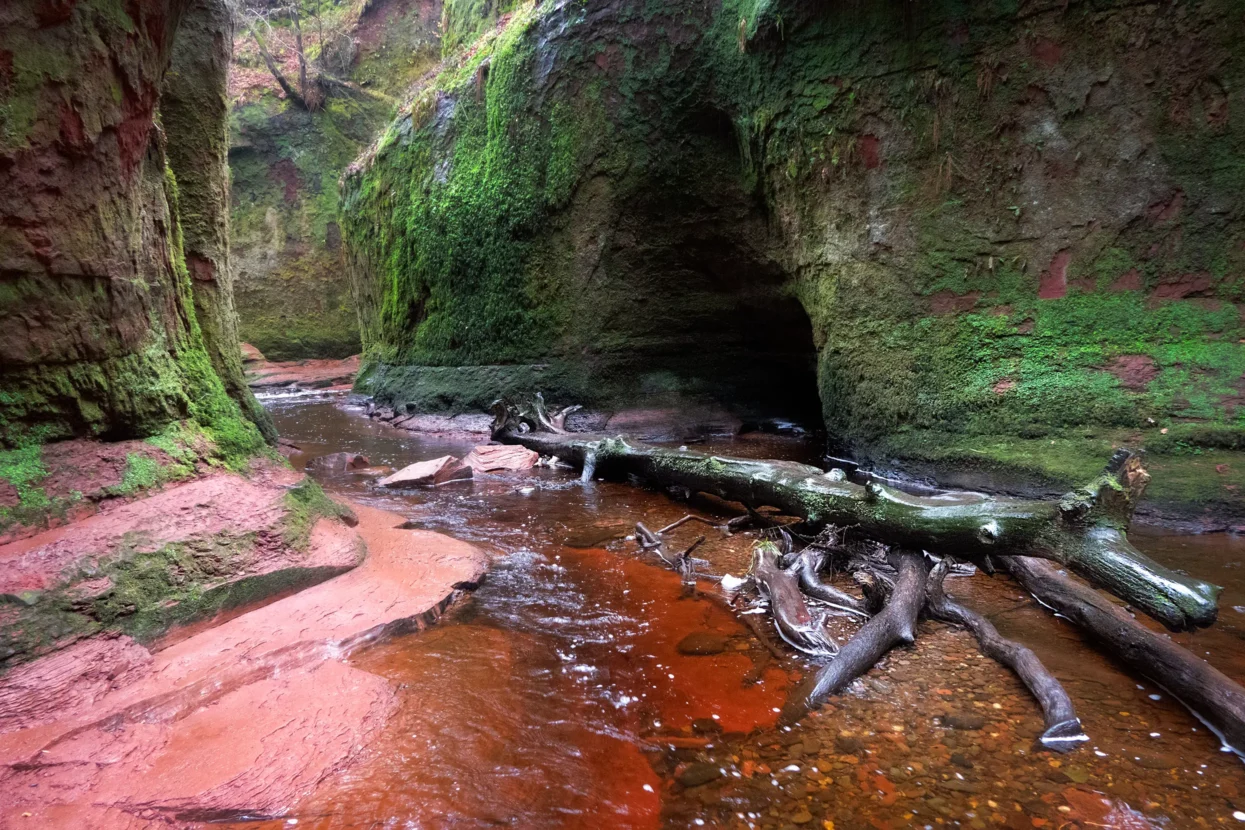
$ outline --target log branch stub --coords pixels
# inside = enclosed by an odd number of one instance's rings
[[[1061,752],[1071,751],[1088,739],[1070,698],[1060,682],[1048,671],[1031,649],[1017,642],[1004,638],[986,618],[957,602],[945,593],[943,583],[951,564],[950,558],[945,558],[933,568],[926,586],[926,608],[932,618],[966,627],[975,637],[983,654],[1013,670],[1037,700],[1043,712],[1046,728],[1039,740],[1046,748]]]
[[[1166,636],[1146,628],[1101,594],[1063,575],[1046,562],[1023,556],[999,556],[998,561],[1039,602],[1076,625],[1135,673],[1148,678],[1174,696],[1193,712],[1234,752],[1245,757],[1245,688]]]
[[[787,725],[794,724],[873,666],[894,646],[914,642],[917,619],[925,601],[926,566],[922,555],[900,555],[897,563],[899,575],[889,602],[879,613],[863,625],[841,649],[834,660],[803,680],[790,693],[779,717],[779,723]]]

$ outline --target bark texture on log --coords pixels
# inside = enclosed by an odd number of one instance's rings
[[[1037,700],[1043,712],[1046,729],[1039,739],[1044,746],[1055,751],[1066,752],[1076,748],[1079,743],[1088,740],[1070,698],[1060,683],[1045,667],[1030,648],[1003,637],[987,619],[955,601],[944,592],[943,583],[950,561],[944,558],[933,570],[926,587],[926,608],[933,618],[963,626],[973,634],[984,654],[1014,671]]]
[[[998,559],[1012,576],[1041,603],[1072,622],[1109,650],[1110,654],[1139,674],[1149,678],[1180,700],[1217,734],[1225,745],[1245,756],[1245,689],[1203,660],[1171,641],[1168,637],[1145,628],[1124,611],[1093,590],[1070,579],[1045,562],[1027,557],[1005,556]]]
[[[807,677],[790,693],[779,718],[780,723],[793,724],[824,703],[828,697],[842,690],[855,679],[867,671],[892,648],[898,644],[914,642],[917,619],[925,602],[925,585],[927,573],[923,557],[918,555],[901,555],[896,557],[899,575],[889,600],[882,611],[865,623],[841,649],[834,661]]]
[[[856,526],[861,534],[903,549],[942,551],[979,559],[1003,553],[1049,558],[1070,568],[1176,631],[1208,626],[1216,620],[1219,586],[1166,569],[1129,544],[1125,532],[1131,513],[1149,478],[1133,454],[1121,451],[1098,479],[1057,502],[984,496],[970,493],[920,497],[871,482],[865,486],[832,478],[816,467],[788,461],[765,461],[715,456],[685,449],[664,448],[627,439],[596,434],[540,431],[539,419],[525,417],[502,405],[496,409],[495,437],[594,471],[596,475],[618,479],[633,475],[654,484],[708,493],[755,508],[770,505],[815,524]]]

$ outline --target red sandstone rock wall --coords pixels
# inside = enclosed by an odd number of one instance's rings
[[[169,163],[168,136],[173,124],[162,122],[162,86],[180,24],[187,11],[223,10],[223,0],[132,0],[95,4],[66,0],[15,0],[0,5],[0,446],[81,435],[127,436],[152,434],[171,421],[191,417],[229,430],[245,445],[250,439],[207,356],[203,329],[231,336],[213,317],[227,308],[195,310],[177,213],[177,176]],[[238,371],[239,400],[248,401]]]

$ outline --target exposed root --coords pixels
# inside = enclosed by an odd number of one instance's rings
[[[898,576],[894,591],[882,611],[865,623],[843,647],[833,661],[802,681],[789,695],[779,719],[784,724],[795,723],[810,711],[820,706],[830,696],[840,691],[870,668],[895,645],[914,643],[917,619],[925,601],[926,566],[922,555],[897,555]]]
[[[1109,653],[1137,673],[1152,680],[1181,701],[1212,729],[1224,744],[1239,755],[1245,756],[1245,688],[1168,638],[1146,628],[1101,594],[1061,574],[1047,563],[1027,557],[1001,555],[997,561],[1043,605],[1066,618],[1108,649]]]
[[[783,639],[795,649],[814,658],[829,659],[839,653],[838,647],[827,631],[825,614],[810,609],[800,588],[796,569],[784,569],[779,561],[780,553],[774,543],[762,542],[754,548],[751,576],[759,591],[768,600],[776,628]]]
[[[793,566],[798,576],[799,587],[804,594],[840,612],[868,619],[870,614],[865,608],[863,602],[855,597],[830,585],[823,583],[818,575],[822,564],[821,552],[810,546],[796,556]]]
[[[950,558],[945,558],[933,568],[926,586],[926,608],[933,618],[963,626],[972,632],[984,654],[1014,671],[1037,700],[1043,712],[1046,728],[1039,740],[1047,748],[1061,752],[1071,751],[1088,739],[1068,695],[1060,683],[1045,667],[1031,650],[1023,645],[1002,637],[994,626],[982,616],[955,601],[944,592],[943,582],[952,564]]]

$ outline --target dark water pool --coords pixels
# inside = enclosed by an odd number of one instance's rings
[[[690,510],[659,493],[607,482],[582,483],[566,472],[538,470],[400,495],[376,491],[361,477],[322,478],[330,491],[405,515],[419,525],[479,544],[496,557],[485,585],[437,628],[370,649],[353,659],[357,666],[389,678],[399,688],[400,710],[356,766],[327,779],[279,824],[321,828],[588,827],[1040,828],[1245,826],[1245,767],[1168,695],[1126,675],[1009,583],[980,576],[956,580],[950,590],[1035,650],[1065,683],[1093,740],[1082,751],[1058,757],[1033,746],[1042,724],[1036,707],[1014,677],[980,655],[966,633],[924,621],[916,646],[895,651],[875,670],[795,730],[775,729],[774,719],[787,687],[804,668],[797,660],[775,660],[705,578],[698,596],[685,597],[676,576],[641,556],[625,538],[637,520],[660,527]],[[281,433],[305,450],[294,462],[341,450],[364,453],[375,464],[394,466],[469,450],[474,440],[416,436],[368,420],[344,398],[269,403]],[[1245,677],[1245,539],[1221,536],[1190,537],[1138,532],[1133,537],[1153,557],[1225,585],[1220,625],[1179,640],[1234,677]],[[716,575],[745,569],[752,540],[711,536],[700,550]],[[817,448],[782,438],[730,442],[717,452],[807,459]],[[712,655],[683,655],[677,645],[695,631],[713,643]],[[704,531],[688,526],[687,543]]]

